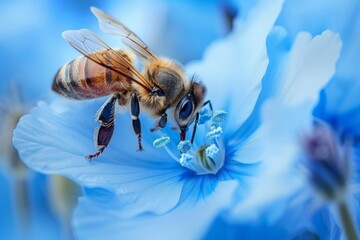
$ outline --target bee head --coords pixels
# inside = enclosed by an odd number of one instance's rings
[[[180,137],[181,141],[184,141],[188,127],[193,121],[195,117],[197,112],[199,111],[203,104],[206,93],[206,87],[200,82],[196,82],[192,79],[189,89],[185,95],[181,99],[178,103],[175,109],[174,116],[179,128],[180,132]]]

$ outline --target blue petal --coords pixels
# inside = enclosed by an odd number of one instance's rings
[[[277,239],[286,239],[289,237],[289,233],[285,226],[277,225],[273,224],[269,226],[269,223],[263,221],[258,219],[251,221],[236,222],[232,222],[228,218],[229,212],[224,212],[218,216],[209,228],[203,239],[207,239],[211,240],[222,239],[232,240],[239,239],[247,240],[258,239],[266,240]]]
[[[253,209],[260,209],[269,202],[273,202],[283,196],[294,194],[306,183],[294,170],[295,163],[298,159],[299,149],[299,134],[311,128],[312,124],[312,119],[311,114],[313,105],[308,103],[295,107],[291,107],[277,100],[268,101],[263,107],[262,116],[263,123],[259,129],[252,135],[256,138],[249,138],[253,140],[246,144],[253,148],[249,153],[253,155],[257,154],[259,160],[263,160],[257,175],[262,177],[252,180],[252,188],[248,195],[247,199],[238,204],[243,206],[245,208],[252,206],[251,211],[256,211]],[[242,151],[238,151],[236,155],[241,156]],[[277,186],[275,189],[271,186]]]
[[[241,17],[236,21],[234,30],[226,39],[216,42],[210,46],[201,62],[195,62],[187,66],[188,73],[195,73],[199,75],[206,85],[208,90],[208,97],[212,102],[215,109],[221,109],[228,112],[229,116],[226,122],[228,123],[224,132],[232,133],[236,129],[245,121],[253,109],[261,89],[261,80],[265,73],[268,62],[266,51],[266,39],[273,26],[276,19],[282,7],[283,0],[270,1],[260,1],[248,15]]]
[[[356,78],[350,79],[346,79],[334,78],[332,82],[321,92],[319,104],[314,111],[314,115],[319,118],[329,123],[338,133],[343,139],[351,137],[349,138],[359,139],[360,135],[360,99],[358,95],[360,89],[360,85]]]
[[[261,121],[261,108],[264,102],[269,98],[275,95],[278,88],[281,83],[279,80],[282,72],[282,66],[286,61],[287,53],[290,47],[286,37],[286,33],[281,27],[274,27],[268,36],[266,46],[269,57],[269,64],[262,80],[262,88],[255,105],[251,113],[244,123],[230,136],[227,137],[227,148],[231,150],[230,154],[239,154],[237,153],[232,153],[238,149],[248,148],[248,142],[251,142],[254,147],[258,147],[258,141],[253,139],[259,138],[259,133],[255,134],[254,132],[259,128]],[[253,145],[257,143],[257,146]],[[252,152],[251,150],[247,152]]]
[[[360,69],[355,66],[360,65],[360,45],[358,44],[357,37],[360,33],[360,13],[359,2],[356,0],[349,0],[345,1],[339,0],[334,0],[330,2],[325,0],[312,1],[310,0],[304,0],[300,6],[294,1],[287,1],[282,12],[279,17],[277,23],[285,28],[288,32],[290,37],[294,39],[300,30],[309,32],[313,35],[319,34],[327,29],[339,33],[343,43],[343,49],[337,67],[336,77],[348,79],[360,75]]]
[[[187,170],[181,167],[177,162],[170,158],[164,150],[155,149],[151,144],[156,135],[144,134],[144,144],[145,152],[141,153],[137,152],[137,140],[133,133],[129,116],[120,116],[116,122],[115,133],[109,147],[101,157],[90,162],[83,157],[94,151],[92,137],[96,125],[92,120],[97,108],[101,106],[104,99],[72,103],[61,100],[56,100],[51,105],[41,104],[28,115],[22,118],[14,134],[14,144],[17,148],[21,157],[28,166],[44,173],[55,173],[69,177],[81,185],[92,187],[103,187],[122,195],[123,205],[129,205],[123,213],[132,215],[142,211],[152,211],[158,213],[166,212],[177,204],[180,196],[183,182],[179,180]],[[143,126],[144,131],[150,129],[151,123],[150,119],[145,119]]]
[[[269,68],[263,80],[264,89],[260,94],[258,101],[251,115],[240,129],[233,134],[235,136],[229,144],[234,145],[239,144],[260,125],[260,110],[264,101],[269,98],[276,98],[289,105],[294,105],[302,103],[306,101],[315,105],[317,101],[320,90],[331,78],[335,71],[335,64],[341,48],[341,42],[338,35],[326,30],[322,35],[317,36],[313,38],[307,33],[300,33],[289,52],[283,47],[278,47],[280,52],[275,52],[271,55]],[[282,43],[281,38],[285,38],[280,29],[269,36],[269,44],[274,43]],[[271,44],[268,48],[271,49]]]
[[[308,210],[304,205],[293,204],[292,199],[282,199],[283,202],[274,202],[265,209],[258,215],[249,218],[244,212],[241,217],[235,216],[228,210],[221,213],[214,221],[205,235],[205,239],[239,239],[239,235],[243,240],[262,239],[266,240],[277,239],[340,239],[340,232],[338,227],[334,223],[329,211],[325,209],[316,212],[315,217],[311,218],[306,214]]]
[[[310,220],[315,230],[318,234],[321,240],[322,239],[341,239],[341,233],[340,229],[335,220],[333,216],[329,210],[325,208],[322,208],[315,212]]]
[[[112,199],[108,201],[97,201],[86,198],[81,198],[78,206],[75,212],[74,221],[75,233],[79,239],[102,239],[106,236],[116,239],[199,239],[204,233],[214,217],[217,215],[222,208],[229,206],[237,184],[236,182],[225,182],[220,184],[208,198],[199,202],[195,205],[191,203],[185,203],[180,205],[175,209],[161,216],[155,215],[148,213],[129,219],[123,219],[121,212],[124,208],[120,197]]]
[[[295,105],[306,101],[310,101],[314,104],[317,102],[320,89],[331,79],[335,71],[335,65],[340,53],[342,44],[338,34],[336,34],[330,31],[326,31],[319,35],[312,38],[308,33],[300,33],[295,41],[286,66],[282,75],[281,86],[278,91],[278,97],[284,102],[288,104]]]
[[[330,2],[323,0],[315,1],[305,0],[301,6],[289,0],[284,6],[284,11],[281,13],[277,23],[283,26],[289,33],[292,38],[300,31],[307,31],[313,34],[318,34],[326,29],[338,32],[343,42],[343,46],[339,60],[337,64],[337,70],[331,82],[322,93],[319,105],[316,112],[316,116],[330,123],[344,137],[348,136],[355,137],[359,136],[360,130],[358,126],[359,118],[357,107],[360,103],[357,95],[360,86],[357,80],[360,73],[360,68],[356,67],[360,64],[360,45],[358,44],[357,37],[360,33],[360,13],[359,2],[355,0],[350,0],[346,1],[336,0]]]

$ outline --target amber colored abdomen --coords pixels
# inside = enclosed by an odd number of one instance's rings
[[[82,56],[62,66],[56,75],[53,82],[52,89],[57,93],[65,97],[73,99],[90,99],[105,96],[114,93],[121,93],[129,90],[131,84],[130,81],[116,72],[102,66],[94,62],[86,57]]]

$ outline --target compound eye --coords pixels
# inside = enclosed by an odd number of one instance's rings
[[[187,99],[181,104],[181,107],[179,113],[179,117],[181,120],[185,120],[189,118],[191,115],[193,111],[193,104],[191,100]]]

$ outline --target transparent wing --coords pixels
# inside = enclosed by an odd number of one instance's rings
[[[87,29],[82,29],[78,30],[71,30],[63,32],[62,37],[72,46],[81,53],[93,61],[122,75],[146,89],[150,93],[153,87],[151,83],[144,78],[134,67],[127,57],[116,51],[111,48],[93,32]]]
[[[133,32],[117,20],[105,13],[99,9],[91,6],[91,10],[97,18],[99,22],[100,27],[104,32],[112,34],[119,35],[123,37],[123,42],[129,47],[140,57],[144,59],[149,61],[149,60],[157,58],[156,54]]]

